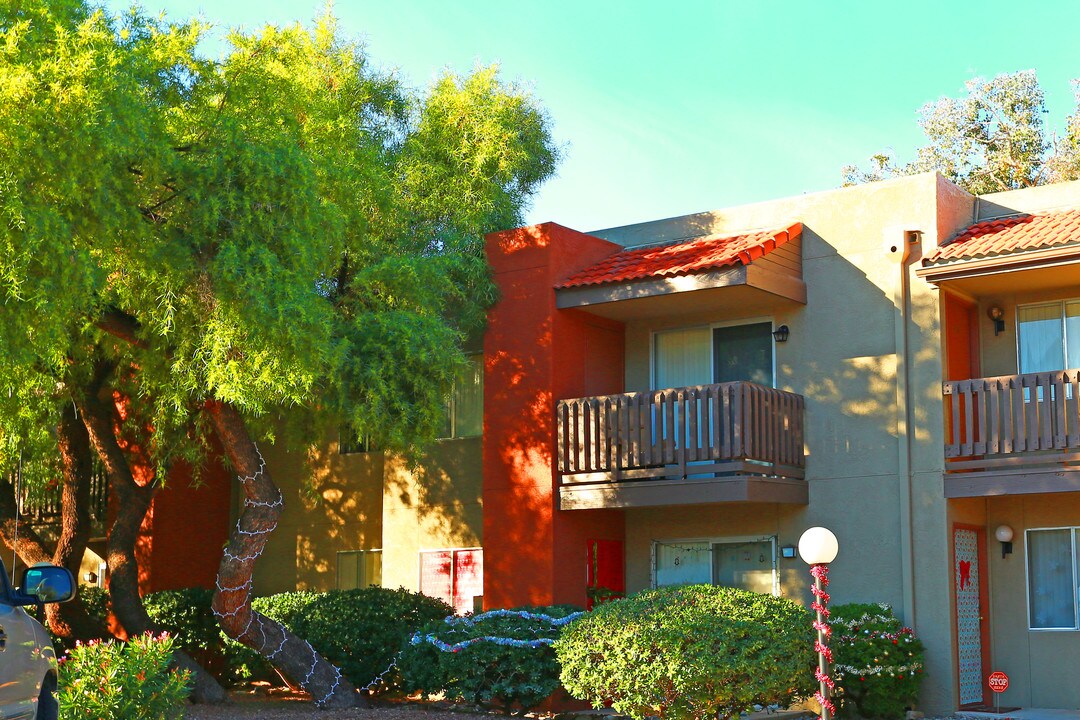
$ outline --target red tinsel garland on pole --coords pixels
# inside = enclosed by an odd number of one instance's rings
[[[811,575],[816,579],[811,588],[814,598],[811,608],[817,612],[813,626],[816,631],[815,650],[818,654],[819,662],[815,672],[815,678],[819,683],[819,689],[814,696],[821,707],[821,720],[830,720],[837,710],[830,698],[836,682],[829,675],[830,666],[833,661],[833,654],[828,645],[832,630],[828,622],[829,613],[828,604],[831,596],[824,590],[828,585],[828,566],[824,564],[811,565]]]

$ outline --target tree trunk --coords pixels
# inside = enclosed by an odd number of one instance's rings
[[[109,570],[109,590],[113,612],[129,636],[159,631],[147,613],[139,592],[139,569],[135,549],[140,527],[151,505],[157,483],[140,486],[135,479],[126,458],[115,437],[112,406],[99,398],[91,396],[84,400],[81,410],[89,437],[105,467],[116,504],[116,515],[108,536],[107,559]],[[198,703],[228,703],[227,693],[218,681],[183,651],[175,650],[174,663],[191,673],[194,686],[191,700]]]
[[[307,641],[296,636],[279,623],[254,611],[251,606],[252,578],[255,560],[263,553],[270,535],[277,526],[283,504],[283,495],[272,480],[260,452],[248,433],[243,419],[234,406],[212,400],[207,406],[210,419],[230,461],[237,472],[244,498],[244,507],[219,566],[213,609],[222,628],[228,636],[255,650],[268,660],[284,675],[308,691],[319,707],[338,708],[366,705],[366,699],[344,678],[339,669],[319,655]]]
[[[93,469],[92,453],[86,428],[79,418],[74,406],[66,404],[57,431],[58,445],[63,467],[61,503],[61,529],[52,558],[53,564],[67,568],[77,580],[91,530],[90,505],[90,486]],[[89,615],[81,598],[77,595],[67,603],[46,605],[46,617],[53,633],[69,642],[109,637],[107,628]]]

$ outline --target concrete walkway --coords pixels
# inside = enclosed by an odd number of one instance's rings
[[[1080,720],[1080,710],[1024,708],[1001,714],[984,712],[958,711],[955,717],[976,720]]]

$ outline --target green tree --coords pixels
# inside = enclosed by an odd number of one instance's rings
[[[328,14],[314,24],[230,34],[230,51],[219,61],[204,60],[194,50],[205,28],[196,23],[174,25],[134,12],[118,21],[75,0],[24,0],[0,15],[0,127],[0,210],[2,214],[0,274],[7,311],[0,320],[6,387],[34,378],[33,415],[52,418],[73,399],[106,466],[118,443],[101,404],[117,392],[132,409],[119,433],[133,433],[161,476],[175,458],[200,458],[209,432],[216,433],[239,477],[246,505],[221,562],[213,606],[226,633],[259,651],[326,706],[354,704],[354,689],[304,641],[250,608],[251,570],[281,512],[282,498],[253,440],[269,430],[269,418],[284,409],[300,428],[343,420],[384,447],[410,449],[435,435],[464,337],[477,328],[494,293],[482,252],[482,233],[520,224],[522,210],[558,160],[545,116],[529,95],[485,67],[465,77],[446,75],[422,95],[407,91],[395,78],[374,69],[360,46],[343,38]],[[26,408],[0,413],[4,448],[29,447]],[[47,437],[33,448],[46,459]],[[140,495],[123,476],[117,484]]]
[[[976,78],[966,82],[966,94],[960,98],[944,98],[924,106],[919,112],[919,123],[929,142],[918,149],[915,161],[900,165],[891,153],[882,152],[871,157],[868,169],[852,165],[843,168],[844,186],[931,171],[937,171],[973,194],[984,194],[1080,178],[1080,85],[1073,83],[1078,102],[1077,109],[1067,118],[1064,137],[1048,134],[1044,122],[1046,111],[1043,91],[1033,70],[998,75],[990,80]]]

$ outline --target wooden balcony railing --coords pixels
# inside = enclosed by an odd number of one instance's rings
[[[804,399],[798,395],[747,382],[726,383],[565,400],[557,402],[558,443],[556,464],[563,483],[608,483],[623,480],[655,478],[672,479],[733,474],[802,479],[804,466],[803,429]]]
[[[19,503],[20,514],[31,523],[46,525],[59,523],[62,510],[59,486],[56,486],[34,492],[28,487],[24,487]],[[91,469],[89,506],[90,518],[96,532],[103,528],[107,518],[108,486],[108,478],[104,466],[95,458]],[[15,472],[8,475],[8,481],[15,486]]]
[[[1003,471],[1009,468],[1028,469],[1038,466],[1055,466],[1080,461],[1080,369],[965,380],[946,381],[943,385],[946,419],[945,458],[949,472]]]

